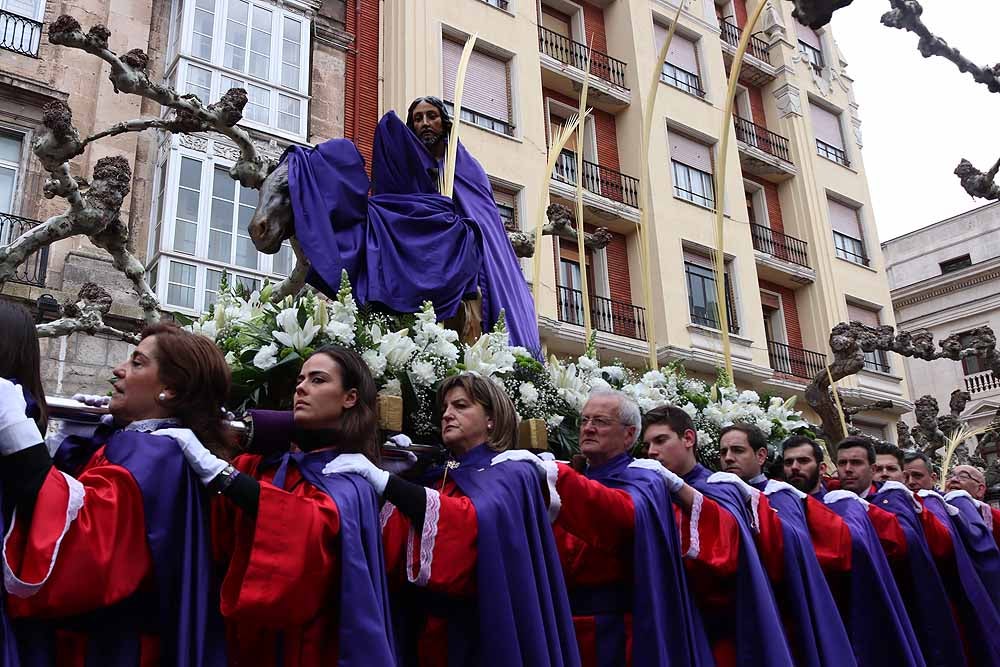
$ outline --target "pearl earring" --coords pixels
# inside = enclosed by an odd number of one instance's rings
[[[164,402],[167,400],[167,396],[164,392],[160,392],[158,395],[158,399],[160,402]]]

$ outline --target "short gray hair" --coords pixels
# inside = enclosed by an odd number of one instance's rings
[[[638,440],[642,429],[642,419],[640,410],[638,404],[629,396],[623,392],[610,388],[600,387],[591,390],[587,399],[588,403],[592,398],[605,397],[611,397],[616,399],[618,404],[617,415],[621,424],[627,427],[630,426],[634,427],[635,433],[633,441],[629,443],[629,447],[633,447]]]

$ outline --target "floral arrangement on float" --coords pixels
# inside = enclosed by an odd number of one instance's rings
[[[399,316],[357,306],[345,271],[336,299],[328,300],[311,292],[272,303],[269,286],[251,293],[241,285],[222,285],[212,311],[186,325],[190,330],[213,339],[224,352],[233,374],[230,408],[237,413],[252,407],[275,409],[290,408],[295,382],[304,358],[323,345],[336,344],[356,350],[367,363],[377,383],[382,407],[401,404],[401,430],[418,443],[440,442],[434,404],[437,387],[444,378],[462,371],[476,372],[502,385],[513,401],[521,420],[534,428],[536,442],[539,436],[560,459],[578,452],[579,413],[591,390],[602,387],[620,390],[635,399],[643,413],[664,404],[675,404],[690,414],[698,431],[699,457],[706,462],[718,461],[718,430],[733,422],[753,423],[765,432],[774,446],[791,433],[809,428],[794,407],[794,400],[760,396],[754,391],[739,391],[722,377],[713,385],[688,377],[680,363],[644,372],[616,363],[600,365],[591,342],[586,354],[573,361],[551,357],[545,364],[535,359],[526,348],[511,346],[502,315],[496,327],[469,346],[459,341],[458,333],[439,324],[430,301],[416,314]]]

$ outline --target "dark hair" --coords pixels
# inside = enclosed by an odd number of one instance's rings
[[[740,432],[746,435],[750,447],[755,452],[761,449],[767,449],[767,438],[763,432],[754,425],[741,423],[735,423],[721,429],[719,435],[719,441],[726,434],[730,432]]]
[[[838,456],[841,450],[851,448],[862,448],[866,450],[869,465],[875,464],[876,455],[875,450],[872,440],[861,436],[850,436],[840,441],[836,447]]]
[[[339,369],[341,384],[345,392],[354,389],[357,393],[357,399],[354,405],[345,409],[338,421],[330,430],[331,441],[337,442],[339,451],[347,453],[361,453],[378,465],[381,461],[381,449],[379,441],[379,429],[378,416],[376,411],[377,387],[367,364],[359,354],[352,350],[336,345],[326,345],[316,350],[311,356],[322,354],[333,360]]]
[[[642,426],[643,437],[646,430],[651,426],[661,424],[666,424],[678,437],[682,437],[686,431],[691,430],[697,435],[697,431],[691,418],[688,413],[678,407],[671,405],[664,405],[646,412],[643,417]]]
[[[934,468],[928,455],[921,451],[907,451],[903,453],[903,465],[919,460],[923,461],[929,472],[934,472]]]
[[[223,408],[230,391],[230,370],[220,349],[209,338],[186,331],[171,323],[159,323],[148,326],[142,331],[141,339],[156,336],[156,358],[159,380],[174,392],[174,397],[162,403],[182,424],[193,431],[208,449],[224,458],[231,458],[234,452],[229,443],[223,419]]]
[[[812,453],[817,464],[818,465],[824,461],[822,447],[813,439],[803,435],[791,435],[784,440],[781,445],[782,459],[787,449],[809,445],[812,449]]]
[[[518,434],[518,417],[516,409],[508,395],[492,381],[473,373],[461,373],[445,379],[440,385],[437,394],[437,405],[439,412],[448,392],[456,388],[462,388],[471,399],[482,406],[487,414],[494,421],[494,427],[488,435],[488,443],[491,449],[502,451],[517,448]]]
[[[0,347],[0,376],[18,382],[22,388],[31,394],[37,404],[39,413],[35,420],[41,434],[45,434],[48,421],[48,410],[40,372],[40,355],[39,344],[34,321],[29,311],[22,306],[8,301],[0,300],[0,329],[5,339]]]
[[[896,458],[901,468],[904,465],[904,455],[902,450],[891,443],[885,442],[879,442],[874,445],[875,449],[876,455],[890,455]]]
[[[423,96],[417,98],[411,102],[408,108],[406,122],[407,127],[413,132],[414,129],[412,116],[415,108],[420,103],[425,102],[437,108],[441,116],[443,132],[447,135],[451,131],[452,123],[451,117],[443,101],[439,98],[435,96]]]

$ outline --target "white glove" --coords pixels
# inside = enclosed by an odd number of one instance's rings
[[[111,399],[110,396],[104,395],[97,395],[78,393],[72,396],[72,400],[94,407],[103,407],[109,405]]]
[[[540,460],[547,462],[552,462],[556,461],[555,455],[547,451],[543,451],[537,455]]]
[[[389,472],[378,467],[362,454],[358,453],[345,453],[339,455],[325,466],[321,472],[326,475],[353,473],[364,477],[374,488],[377,494],[381,496],[384,492],[390,476]]]
[[[213,480],[227,467],[228,463],[210,452],[190,429],[182,428],[168,428],[155,431],[151,435],[165,436],[174,439],[180,448],[186,460],[204,485],[208,485]]]
[[[491,459],[491,466],[510,461],[527,462],[533,464],[544,476],[547,471],[546,462],[541,459],[533,453],[527,450],[521,449],[503,451]]]
[[[26,403],[21,387],[3,378],[0,378],[0,455],[10,455],[33,446],[44,442],[36,423],[25,414],[26,408]]]
[[[630,468],[637,468],[649,470],[658,474],[662,477],[671,493],[677,493],[684,487],[685,483],[683,479],[665,467],[659,461],[652,459],[642,458],[633,460],[628,466]]]
[[[402,432],[389,438],[386,443],[393,446],[406,448],[411,446],[413,443],[411,438]]]
[[[385,470],[393,474],[399,475],[413,468],[417,462],[417,456],[412,452],[407,451],[397,452],[391,458],[383,454],[382,464]]]
[[[734,485],[746,501],[749,501],[758,491],[743,481],[740,477],[733,473],[723,472],[715,472],[707,478],[707,483],[726,483]]]

